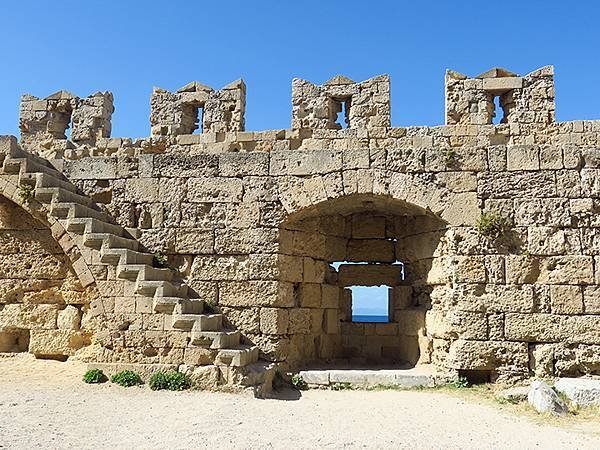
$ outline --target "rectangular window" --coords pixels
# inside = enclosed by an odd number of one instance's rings
[[[386,323],[390,321],[389,312],[389,294],[390,288],[387,286],[351,286],[350,289],[352,293],[352,322],[373,322]]]

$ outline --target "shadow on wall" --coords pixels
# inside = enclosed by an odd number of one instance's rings
[[[430,362],[431,345],[425,333],[425,314],[432,307],[430,297],[435,281],[430,276],[433,261],[442,254],[441,238],[445,232],[445,223],[420,208],[399,200],[369,194],[348,196],[324,202],[291,215],[280,226],[280,266],[281,282],[293,284],[294,305],[289,309],[289,354],[287,360],[292,366],[333,364],[413,366],[420,362]],[[382,299],[380,294],[377,301],[384,304],[383,320],[364,321],[357,312],[357,308],[365,310],[371,307],[362,299],[353,298],[353,293],[366,292],[378,286],[389,294]]]

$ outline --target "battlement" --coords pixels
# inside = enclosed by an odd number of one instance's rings
[[[445,126],[480,126],[494,125],[496,132],[508,123],[511,134],[530,134],[548,127],[555,122],[553,66],[546,66],[521,77],[503,68],[494,68],[473,78],[448,69],[445,78]],[[300,148],[302,140],[313,138],[332,138],[398,137],[402,131],[391,127],[390,77],[383,74],[358,83],[339,74],[321,85],[297,78],[292,80],[292,101],[291,130],[276,130],[277,139],[292,139],[291,148]],[[174,92],[155,87],[151,95],[150,140],[182,144],[207,144],[228,141],[240,141],[228,149],[239,150],[250,137],[262,133],[245,133],[246,86],[241,78],[217,90],[194,80]],[[33,151],[51,148],[54,152],[63,153],[68,149],[102,147],[110,136],[113,108],[113,95],[109,92],[99,92],[83,99],[65,91],[60,91],[43,99],[28,95],[22,95],[20,113],[21,144]],[[502,117],[499,124],[493,124],[496,113],[495,99],[499,101]],[[71,125],[72,131],[68,140],[66,132]]]

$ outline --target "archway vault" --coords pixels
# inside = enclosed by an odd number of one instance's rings
[[[298,274],[294,287],[295,306],[289,311],[289,327],[290,350],[288,360],[293,365],[300,366],[329,364],[333,365],[410,367],[420,363],[430,362],[431,346],[425,328],[425,316],[432,307],[430,295],[438,282],[431,274],[435,260],[445,254],[445,235],[447,223],[428,209],[388,195],[378,195],[371,193],[357,193],[323,201],[294,211],[280,224],[280,253],[286,256],[285,265],[281,270]],[[368,298],[359,306],[355,287],[381,286],[386,288],[387,312],[377,320],[359,319],[358,308],[369,309]]]

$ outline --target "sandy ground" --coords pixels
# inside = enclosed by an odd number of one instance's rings
[[[198,392],[153,392],[146,387],[124,388],[107,383],[102,385],[86,385],[80,380],[85,367],[72,362],[34,361],[30,357],[0,358],[0,448],[249,448],[437,448],[441,449],[460,448],[600,448],[600,423],[559,426],[546,423],[537,423],[526,417],[502,410],[497,406],[438,392],[420,391],[304,391],[299,398],[290,391],[281,396],[289,400],[258,400],[247,395]]]

